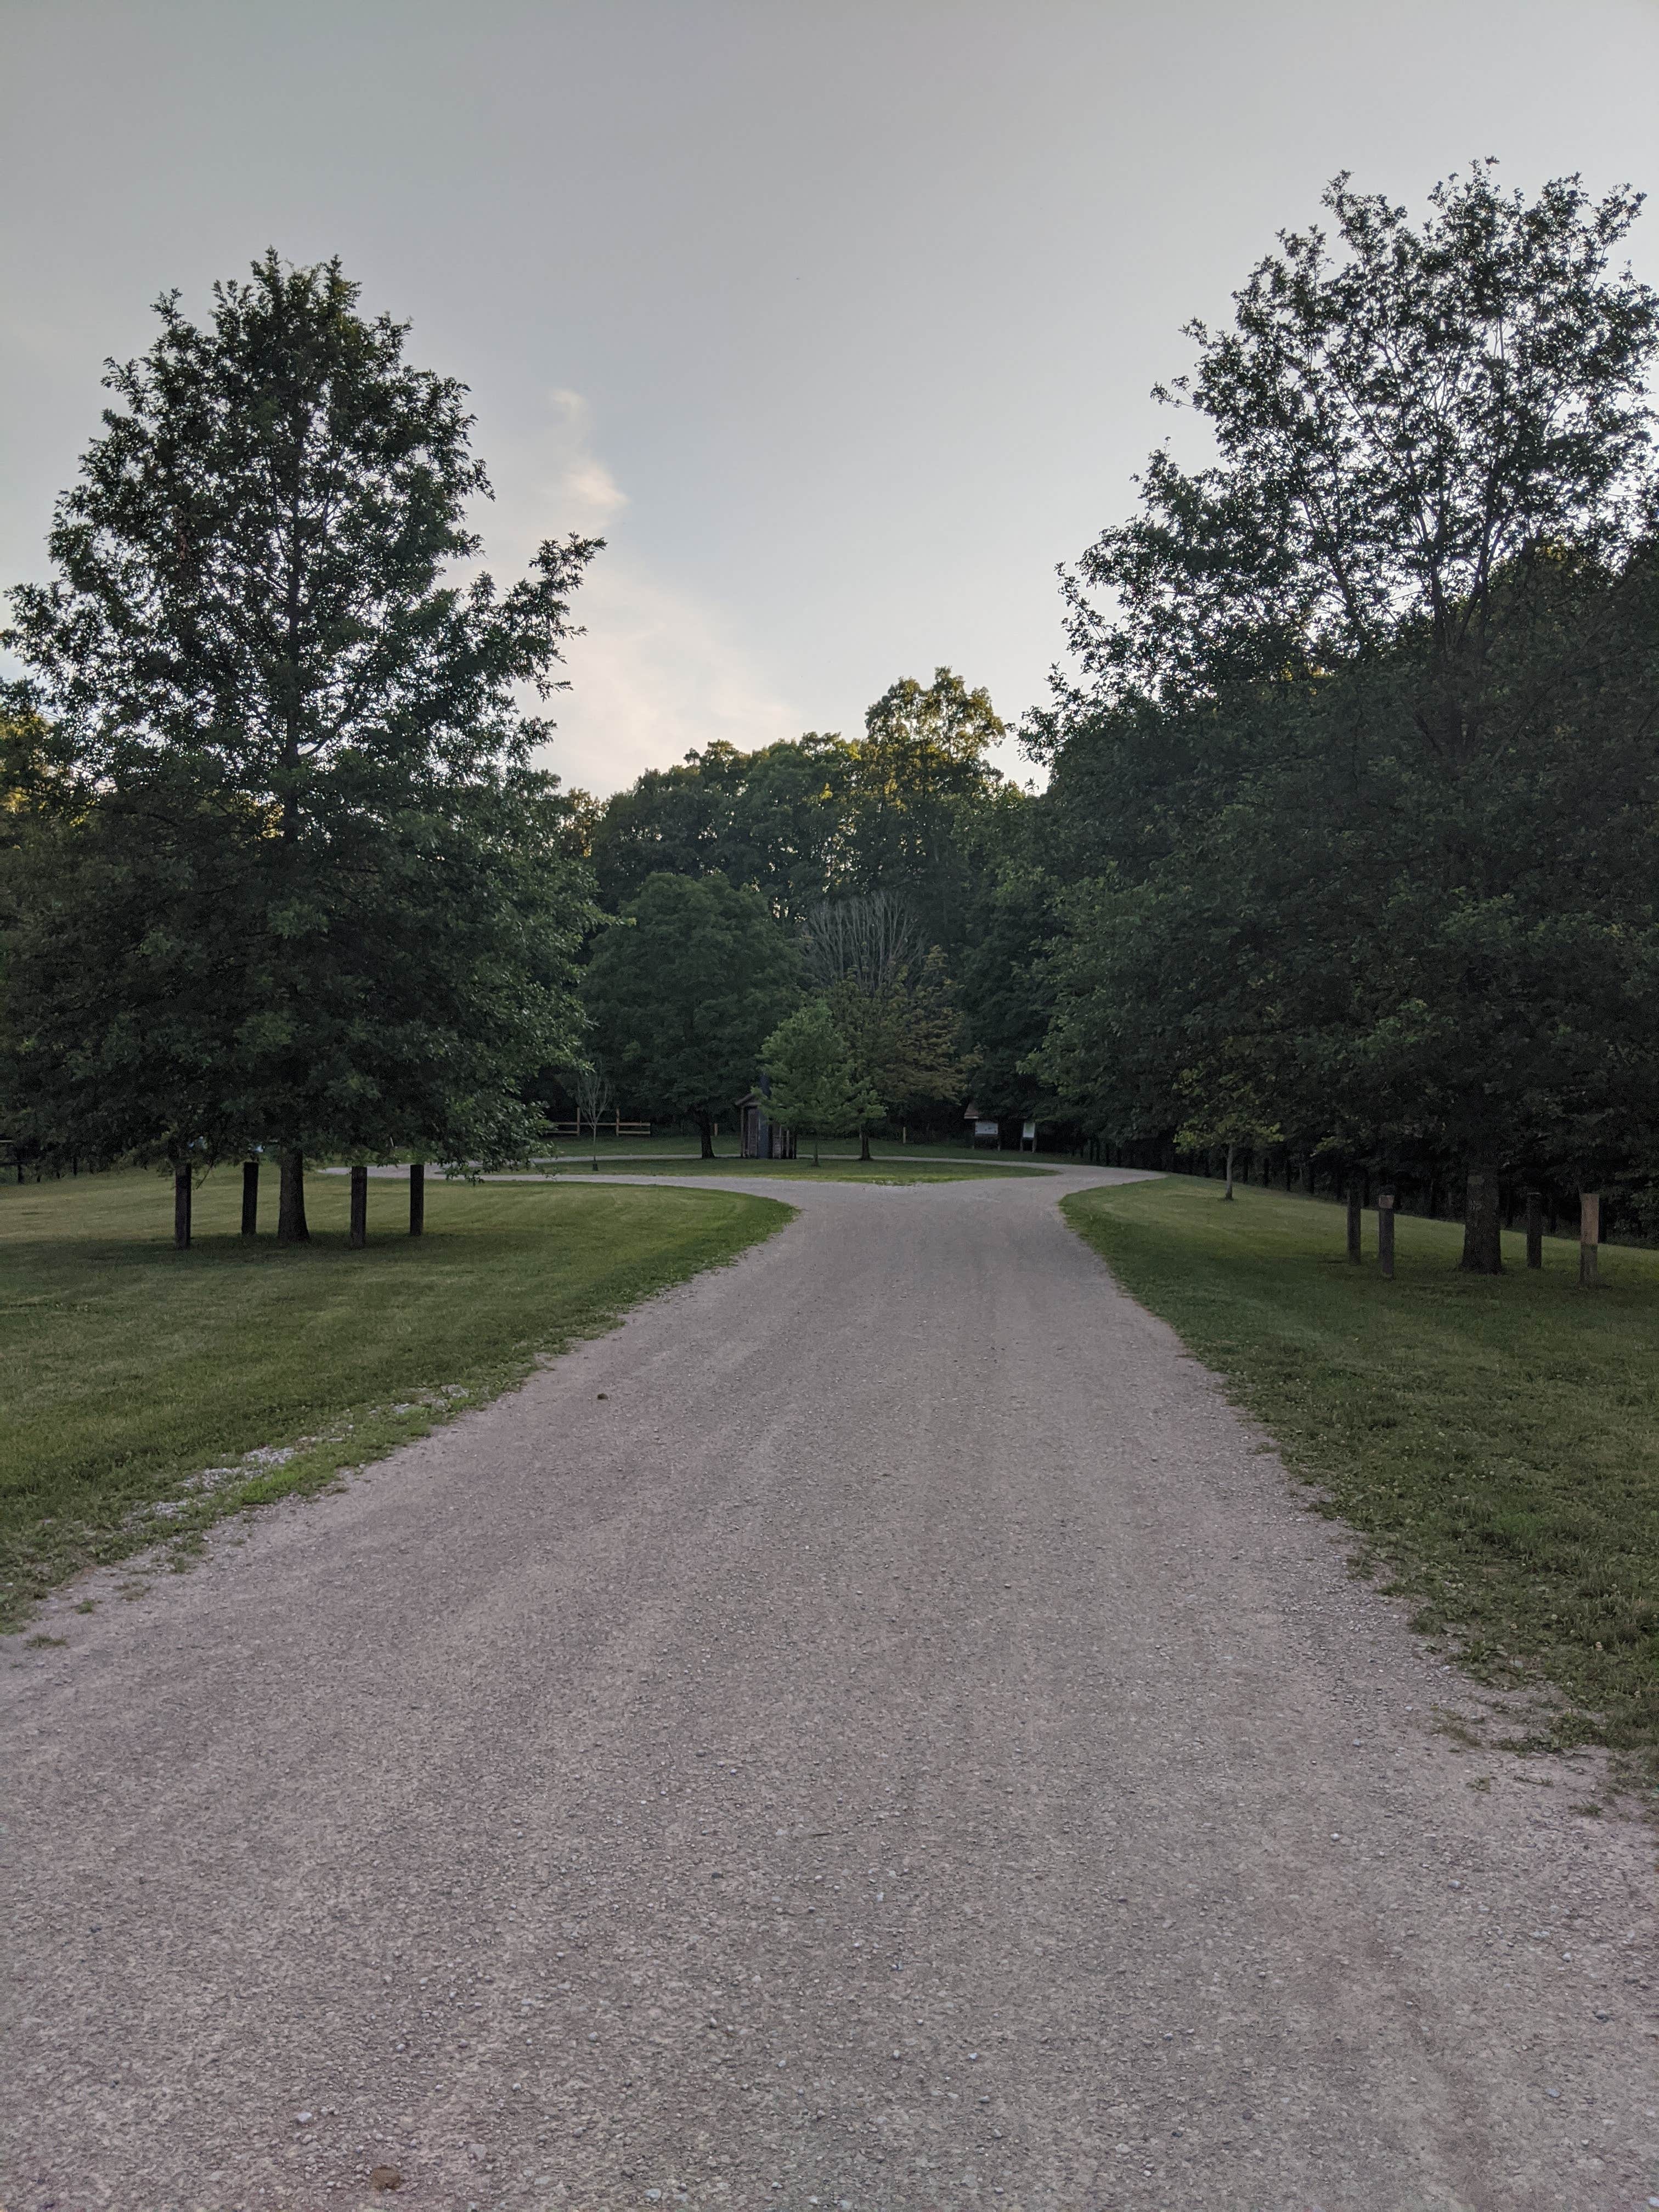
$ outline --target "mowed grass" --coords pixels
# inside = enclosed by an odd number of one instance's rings
[[[1505,1237],[1502,1278],[1459,1273],[1460,1227],[1400,1217],[1395,1280],[1384,1282],[1375,1266],[1376,1214],[1366,1215],[1364,1266],[1346,1261],[1343,1212],[1335,1206],[1243,1188],[1230,1206],[1212,1182],[1174,1179],[1080,1193],[1062,1201],[1066,1216],[1137,1299],[1167,1321],[1278,1442],[1290,1466],[1328,1490],[1332,1510],[1370,1540],[1361,1563],[1389,1566],[1395,1585],[1420,1600],[1419,1626],[1451,1633],[1466,1662],[1489,1680],[1553,1681],[1569,1703],[1553,1723],[1558,1741],[1603,1741],[1659,1778],[1659,1254],[1603,1246],[1600,1290],[1579,1290],[1577,1243],[1547,1238],[1541,1271],[1525,1270],[1523,1238]]]
[[[609,1165],[601,1153],[598,1173],[626,1176],[767,1176],[782,1179],[855,1182],[890,1186],[945,1182],[988,1177],[1051,1174],[1053,1169],[1012,1163],[975,1163],[943,1159],[909,1160],[888,1156],[860,1163],[855,1156],[832,1157],[825,1153],[816,1168],[809,1157],[793,1161],[732,1158],[627,1161],[619,1158]],[[550,1171],[562,1180],[593,1173],[590,1163],[572,1160]]]
[[[32,1601],[84,1565],[120,1559],[165,1536],[182,1565],[209,1522],[227,1510],[317,1486],[523,1379],[538,1358],[608,1326],[641,1297],[737,1255],[789,1218],[786,1206],[734,1192],[450,1183],[428,1177],[425,1236],[410,1239],[403,1183],[371,1180],[368,1249],[348,1249],[346,1178],[307,1178],[312,1244],[281,1251],[269,1233],[246,1245],[239,1237],[240,1176],[214,1176],[196,1193],[194,1249],[171,1249],[171,1184],[136,1173],[0,1188],[0,1626],[15,1626]],[[274,1227],[275,1176],[266,1176],[261,1214]]]

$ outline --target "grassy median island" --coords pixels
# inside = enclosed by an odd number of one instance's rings
[[[1562,1741],[1603,1741],[1659,1777],[1659,1254],[1603,1246],[1600,1290],[1578,1289],[1577,1243],[1547,1238],[1541,1271],[1525,1270],[1523,1239],[1505,1237],[1503,1278],[1460,1274],[1461,1227],[1401,1217],[1396,1279],[1385,1283],[1375,1265],[1375,1215],[1366,1217],[1366,1265],[1346,1261],[1343,1211],[1335,1206],[1243,1188],[1229,1206],[1214,1183],[1171,1179],[1079,1193],[1061,1201],[1066,1216],[1138,1300],[1171,1324],[1194,1352],[1225,1379],[1231,1397],[1273,1433],[1290,1466],[1329,1491],[1332,1509],[1368,1539],[1368,1554],[1422,1604],[1419,1626],[1453,1632],[1468,1661],[1492,1680],[1552,1680],[1571,1703],[1557,1726]]]
[[[171,1249],[171,1186],[155,1175],[106,1175],[0,1190],[0,1627],[15,1626],[33,1599],[84,1565],[116,1559],[167,1537],[182,1564],[205,1524],[230,1509],[316,1486],[522,1380],[539,1357],[605,1328],[645,1296],[738,1255],[790,1218],[785,1205],[736,1192],[454,1184],[428,1177],[425,1237],[410,1240],[402,1185],[370,1181],[370,1247],[349,1250],[345,1177],[308,1178],[311,1246],[280,1251],[269,1234],[246,1246],[239,1237],[240,1175],[213,1175],[197,1193],[193,1250]],[[261,1196],[274,1225],[275,1181]]]
[[[775,1176],[783,1180],[854,1182],[890,1186],[933,1183],[1004,1176],[1048,1176],[1054,1169],[1028,1163],[940,1159],[911,1159],[890,1155],[860,1163],[855,1156],[833,1157],[825,1152],[817,1167],[808,1157],[793,1160],[718,1158],[628,1161],[620,1158],[609,1164],[601,1152],[598,1173],[623,1176]],[[591,1161],[574,1158],[552,1164],[545,1171],[562,1179],[593,1172]]]

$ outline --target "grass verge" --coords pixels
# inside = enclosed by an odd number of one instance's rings
[[[736,1192],[428,1183],[425,1237],[408,1238],[398,1186],[370,1182],[370,1246],[348,1248],[345,1178],[310,1178],[311,1246],[280,1251],[268,1235],[246,1245],[237,1233],[240,1182],[235,1173],[211,1177],[196,1194],[196,1243],[188,1254],[170,1249],[171,1188],[156,1176],[120,1174],[0,1190],[0,1631],[17,1626],[33,1600],[85,1565],[116,1560],[167,1539],[175,1565],[186,1565],[206,1527],[226,1512],[319,1486],[521,1381],[541,1357],[604,1329],[644,1297],[738,1255],[790,1218],[785,1205]]]
[[[1601,1289],[1578,1289],[1577,1243],[1547,1239],[1543,1269],[1526,1271],[1523,1239],[1505,1237],[1504,1277],[1459,1273],[1460,1227],[1401,1217],[1395,1280],[1346,1260],[1343,1212],[1334,1206],[1242,1188],[1228,1206],[1213,1184],[1172,1179],[1068,1196],[1061,1210],[1134,1297],[1172,1325],[1192,1351],[1224,1379],[1231,1398],[1272,1432],[1290,1467],[1328,1492],[1328,1507],[1367,1539],[1359,1563],[1419,1601],[1418,1626],[1452,1637],[1463,1661],[1489,1681],[1552,1681],[1569,1702],[1553,1723],[1557,1742],[1602,1741],[1659,1780],[1659,1253],[1603,1247]],[[1367,1254],[1375,1252],[1375,1216],[1367,1216]]]

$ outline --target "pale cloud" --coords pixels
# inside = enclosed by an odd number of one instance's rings
[[[558,729],[545,761],[568,781],[604,795],[631,781],[647,768],[666,766],[719,738],[744,750],[801,734],[800,714],[772,691],[742,649],[724,635],[716,615],[691,594],[645,575],[625,555],[601,554],[580,596],[586,635],[571,643],[566,657],[572,689],[550,702]]]
[[[498,497],[477,516],[489,566],[503,583],[523,568],[541,539],[574,531],[607,538],[574,605],[585,633],[567,647],[565,672],[572,688],[533,708],[558,725],[543,760],[569,784],[606,795],[652,767],[666,766],[718,738],[746,750],[799,734],[804,726],[799,711],[779,696],[714,609],[694,592],[652,573],[629,550],[626,494],[593,446],[591,408],[580,392],[554,389],[538,435],[505,457],[499,440],[481,441],[493,452]]]

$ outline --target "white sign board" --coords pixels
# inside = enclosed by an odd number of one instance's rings
[[[1037,1126],[1035,1121],[1026,1121],[1022,1127],[1022,1141],[1034,1141],[1036,1136]]]
[[[975,1135],[976,1139],[981,1137],[994,1138],[998,1136],[1000,1126],[995,1120],[977,1120],[975,1124]]]

